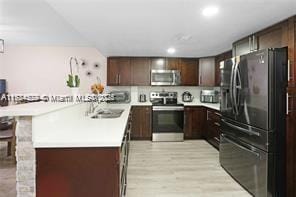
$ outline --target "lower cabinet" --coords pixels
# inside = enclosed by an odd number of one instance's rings
[[[206,108],[202,107],[188,106],[190,107],[185,107],[184,126],[184,135],[185,139],[202,139],[203,135],[204,137],[205,125],[206,118],[205,115],[205,109]]]
[[[121,147],[98,147],[76,148],[36,148],[36,197],[90,197],[94,196],[111,197],[122,197],[126,196],[128,159],[129,153],[129,145],[131,126],[131,117],[128,122],[122,142]]]
[[[211,109],[207,109],[206,112],[206,132],[205,139],[212,145],[216,148],[219,149],[220,137],[220,127],[221,116],[220,112]]]
[[[151,122],[152,115],[152,111],[151,106],[133,106],[132,109],[132,120],[131,139],[134,140],[152,140],[152,120]]]

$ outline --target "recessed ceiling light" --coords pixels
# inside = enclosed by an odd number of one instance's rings
[[[219,10],[218,7],[214,6],[207,6],[209,7],[205,7],[202,12],[202,13],[204,16],[209,17],[213,16],[217,14]]]
[[[172,54],[174,54],[176,52],[175,48],[168,48],[167,51],[167,53]]]
[[[160,59],[156,61],[156,64],[159,66],[163,66],[164,64],[164,60],[162,59]]]

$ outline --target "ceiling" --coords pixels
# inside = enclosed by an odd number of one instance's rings
[[[5,39],[7,44],[82,46],[94,46],[106,56],[168,56],[166,50],[170,47],[175,47],[176,53],[172,56],[197,57],[215,55],[231,48],[232,42],[244,36],[296,14],[296,0],[184,0],[0,0],[1,5],[0,37]],[[202,9],[213,4],[219,8],[218,14],[211,17],[202,16]]]

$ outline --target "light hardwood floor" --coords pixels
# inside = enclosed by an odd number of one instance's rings
[[[250,195],[223,170],[219,163],[219,152],[203,140],[193,140],[195,141],[175,142],[165,142],[153,143],[149,141],[132,141],[129,160],[128,173],[127,197],[250,197]]]
[[[4,142],[0,142],[0,197],[16,197],[16,167],[14,163],[13,162],[12,157],[8,157],[6,156],[7,148],[7,144]]]

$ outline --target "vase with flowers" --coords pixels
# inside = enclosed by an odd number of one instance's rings
[[[71,56],[69,64],[70,68],[70,74],[68,74],[67,86],[70,88],[73,96],[77,96],[79,92],[80,80],[78,72],[79,72],[79,66],[77,58]],[[75,61],[75,66],[73,71],[73,69],[72,62]]]

